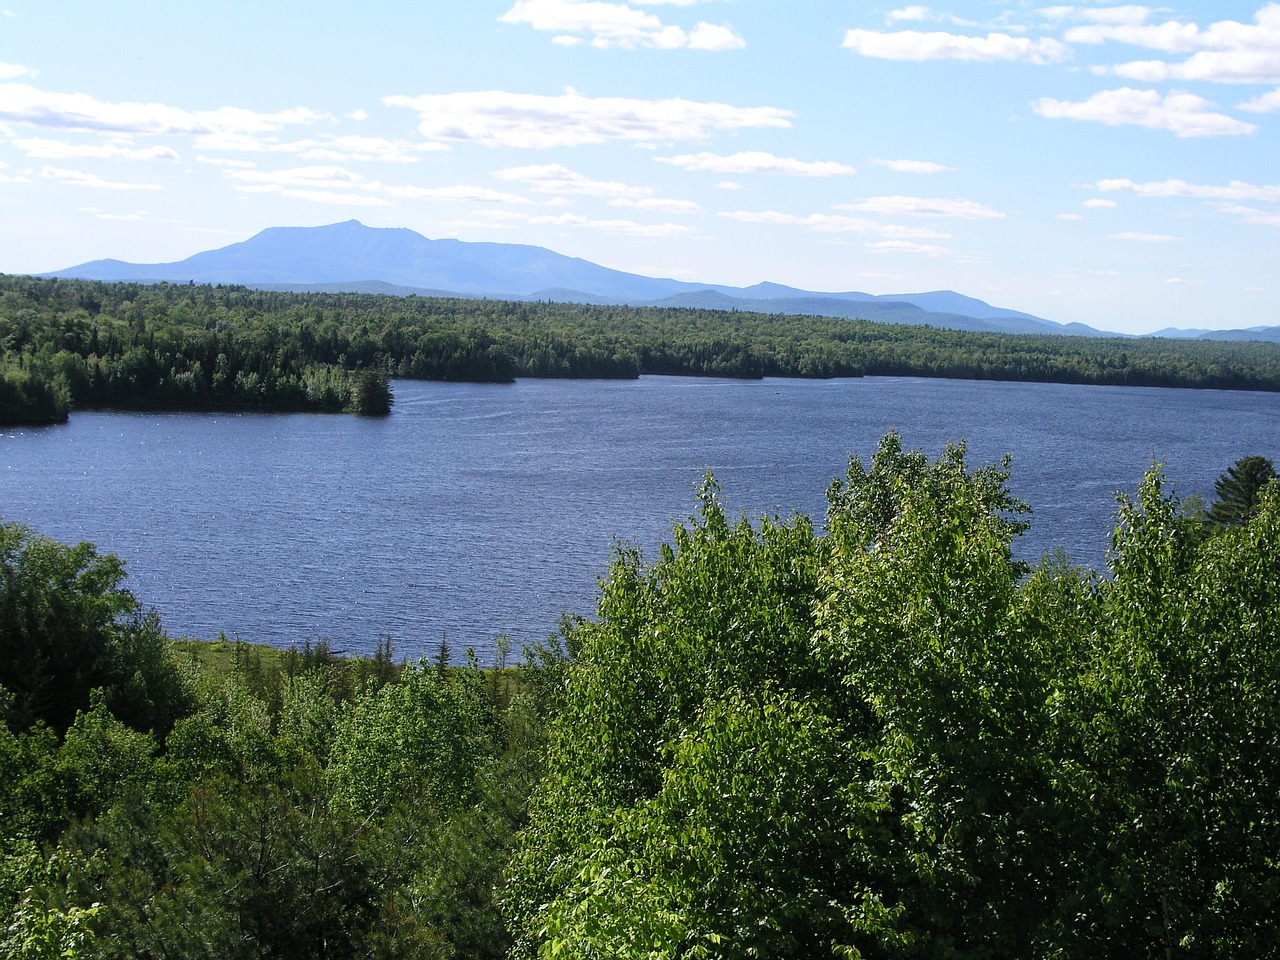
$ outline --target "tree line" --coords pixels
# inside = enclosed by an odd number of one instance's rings
[[[87,545],[62,546],[16,524],[0,524],[0,912],[0,953],[13,958],[503,957],[522,958],[951,958],[1030,957],[1267,958],[1277,953],[1280,820],[1280,488],[1270,459],[1246,456],[1222,477],[1207,512],[1169,493],[1157,467],[1120,504],[1107,570],[1099,575],[1052,554],[1033,567],[1012,558],[1029,509],[1008,493],[1008,461],[972,468],[960,443],[932,461],[891,434],[830,487],[824,526],[805,518],[730,519],[708,477],[694,514],[651,559],[618,545],[592,618],[571,617],[518,665],[452,665],[445,646],[434,662],[395,664],[388,638],[371,659],[340,659],[322,643],[286,653],[236,643],[217,666],[205,646],[173,643],[126,588],[122,562]]]
[[[689,308],[655,308],[351,294],[271,292],[240,287],[123,283],[0,276],[0,423],[33,423],[62,421],[73,407],[351,411],[378,415],[390,410],[390,377],[480,382],[509,382],[517,377],[632,378],[645,374],[745,377],[841,377],[873,375],[1269,390],[1280,389],[1280,347],[1269,343],[988,334],[813,316],[789,316]]]

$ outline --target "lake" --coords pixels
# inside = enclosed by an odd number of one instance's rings
[[[1103,566],[1119,491],[1132,492],[1151,463],[1161,461],[1174,491],[1213,498],[1213,481],[1240,457],[1254,453],[1276,458],[1280,394],[893,378],[816,381],[646,377],[636,381],[523,380],[508,386],[395,381],[396,406],[388,419],[299,414],[183,414],[75,412],[67,426],[0,431],[0,515],[65,543],[86,540],[127,560],[128,586],[145,605],[158,608],[169,634],[212,638],[219,634],[282,646],[323,639],[345,652],[371,652],[380,636],[392,636],[396,658],[433,654],[444,637],[457,657],[469,645],[487,663],[497,634],[507,632],[517,644],[546,637],[564,610],[590,614],[616,538],[654,553],[675,522],[693,512],[695,489],[706,470],[714,472],[732,514],[803,513],[822,519],[827,488],[855,452],[867,460],[886,430],[899,430],[906,446],[937,455],[948,440],[967,438],[971,466],[1013,455],[1012,490],[1032,505],[1032,527],[1017,548],[1030,561],[1057,546],[1091,568]]]

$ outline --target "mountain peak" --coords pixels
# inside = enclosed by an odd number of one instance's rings
[[[174,263],[134,264],[103,260],[68,268],[49,275],[84,279],[216,283],[291,289],[385,289],[497,299],[561,299],[571,302],[696,305],[779,313],[819,314],[889,320],[954,328],[1011,332],[1067,332],[1062,325],[991,305],[951,291],[896,295],[809,292],[767,280],[745,288],[647,277],[615,270],[536,246],[450,239],[432,240],[408,228],[371,227],[355,219],[314,227],[269,227],[244,241],[200,253]]]

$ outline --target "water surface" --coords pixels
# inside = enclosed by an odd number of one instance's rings
[[[827,485],[844,472],[850,452],[868,458],[886,430],[899,430],[906,445],[936,455],[949,439],[967,438],[974,466],[1013,454],[1012,489],[1033,506],[1032,527],[1018,549],[1029,560],[1058,545],[1091,567],[1103,565],[1118,491],[1132,491],[1152,462],[1161,461],[1176,492],[1212,496],[1213,480],[1244,454],[1276,455],[1280,397],[1275,394],[893,378],[743,381],[647,377],[634,382],[523,380],[511,386],[395,382],[395,411],[386,419],[300,414],[258,415],[76,412],[67,426],[0,432],[0,514],[64,542],[91,541],[127,560],[130,587],[177,634],[238,637],[282,646],[322,638],[349,652],[368,652],[383,634],[393,637],[397,656],[431,655],[444,636],[456,652],[470,645],[485,660],[499,631],[519,642],[545,637],[564,609],[589,614],[615,538],[652,550],[693,507],[695,487],[707,469],[716,474],[731,512],[823,515]]]

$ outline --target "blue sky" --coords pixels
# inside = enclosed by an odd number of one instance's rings
[[[43,272],[106,256],[141,262],[171,261],[278,226],[315,225],[356,218],[371,226],[408,227],[430,237],[535,244],[643,275],[742,285],[769,280],[809,289],[885,293],[949,289],[1056,320],[1136,333],[1168,327],[1222,328],[1280,324],[1280,3],[1083,6],[973,1],[936,5],[761,0],[479,0],[401,3],[0,0],[0,273]]]

